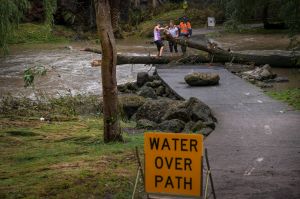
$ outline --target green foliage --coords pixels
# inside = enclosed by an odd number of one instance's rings
[[[300,88],[295,88],[293,89],[289,89],[281,91],[271,91],[267,92],[268,95],[275,99],[280,100],[286,102],[290,105],[299,110],[300,110]]]
[[[36,117],[45,116],[48,120],[61,121],[68,120],[72,120],[80,115],[102,115],[103,105],[102,100],[99,100],[100,96],[92,96],[78,95],[74,96],[70,95],[58,97],[59,98],[52,98],[42,94],[43,93],[38,93],[39,95],[38,100],[32,100],[25,97],[15,97],[8,95],[3,96],[0,100],[0,117],[8,117],[12,118],[19,117]]]
[[[29,6],[29,0],[0,0],[0,47],[3,54],[7,54],[8,52],[8,46],[7,46],[9,38],[10,35],[15,32],[16,28],[17,28],[24,13],[28,8]],[[55,13],[56,7],[56,0],[43,0],[44,5],[45,9],[45,26],[48,30],[49,33],[45,36],[49,37],[48,36],[51,30],[53,23],[53,14]]]
[[[291,35],[293,35],[298,32],[300,31],[300,1],[298,0],[286,0],[282,7],[281,11],[281,15],[285,21],[288,26],[289,26],[291,31]]]
[[[175,10],[161,14],[162,15],[157,15],[155,19],[152,19],[144,22],[139,25],[140,32],[139,30],[140,37],[141,36],[146,36],[150,37],[153,36],[153,29],[157,22],[158,21],[162,22],[164,26],[165,25],[168,25],[170,20],[175,20],[175,24],[179,22],[177,21],[179,17],[184,15],[184,10],[182,9],[178,9],[176,10]]]
[[[45,36],[47,37],[49,36],[51,31],[54,24],[54,19],[53,14],[55,13],[57,6],[57,0],[43,0],[45,20],[44,23],[45,23],[45,27],[49,30],[47,35]]]
[[[220,1],[223,3],[225,9],[226,17],[231,20],[236,20],[242,22],[246,22],[247,19],[251,18],[252,15],[253,17],[253,13],[257,8],[260,9],[261,9],[265,1],[255,0],[224,0]]]
[[[162,15],[165,13],[171,13],[171,12],[179,9],[180,8],[181,8],[180,4],[174,3],[166,3],[162,6],[159,6],[155,9],[150,8],[152,9],[146,8],[148,9],[142,8],[130,8],[129,11],[129,19],[127,23],[127,21],[123,24],[121,25],[123,26],[122,28],[127,31],[132,31],[132,26],[135,27],[144,22],[147,23],[147,21],[157,21],[160,17]],[[179,18],[181,16],[175,16],[174,20]]]
[[[50,43],[63,42],[67,42],[68,38],[72,38],[73,37],[75,33],[71,30],[61,26],[57,26],[57,25],[53,27],[53,31],[51,31],[47,25],[43,24],[22,23],[24,24],[20,24],[18,28],[12,33],[8,39],[7,43],[10,44],[19,44],[26,43],[24,44],[41,43]]]
[[[29,67],[24,71],[24,75],[23,79],[25,84],[24,86],[25,88],[31,86],[35,87],[34,86],[34,81],[35,77],[37,77],[41,76],[46,75],[47,70],[46,69],[44,66],[39,65],[37,66]]]
[[[258,22],[259,20],[263,21],[263,15],[266,14],[271,13],[272,15],[271,19],[267,19],[276,22],[284,21],[290,29],[291,33],[300,32],[300,0],[268,0],[264,1],[258,0],[219,0],[220,5],[225,11],[228,22],[226,26],[232,29],[239,23],[245,23]],[[268,8],[266,13],[264,13],[264,8]],[[229,26],[232,25],[232,27]]]
[[[9,53],[8,52],[8,48],[7,43],[9,35],[13,32],[19,23],[23,13],[26,9],[28,5],[28,4],[27,0],[0,0],[0,45],[1,51],[5,54]]]
[[[44,12],[45,18],[45,24],[48,24],[52,26],[54,22],[53,14],[55,13],[57,6],[57,0],[43,0],[43,2],[45,13]]]

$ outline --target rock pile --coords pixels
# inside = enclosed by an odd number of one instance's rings
[[[218,74],[212,73],[195,73],[197,72],[190,74],[186,75],[184,79],[185,79],[186,83],[190,85],[191,86],[202,86],[217,85],[219,82],[220,78]]]
[[[183,101],[164,99],[146,101],[137,111],[135,115],[135,119],[137,122],[137,128],[152,130],[157,130],[169,132],[190,132],[201,133],[207,136],[209,134],[214,130],[216,120],[208,106],[199,100],[195,98],[191,98],[187,101]]]
[[[146,98],[156,99],[159,97],[165,97],[173,99],[178,99],[171,91],[169,88],[164,85],[157,75],[153,75],[151,76],[146,72],[139,72],[137,76],[137,81],[135,82],[131,82],[120,85],[118,85],[118,90],[122,93],[133,93]]]
[[[118,86],[118,90],[122,93],[119,98],[123,113],[127,119],[131,119],[136,121],[136,128],[141,129],[165,131],[166,132],[188,132],[201,133],[207,136],[214,130],[216,120],[208,106],[196,98],[190,98],[189,100],[185,101],[178,100],[174,94],[167,88],[157,76],[150,76],[144,73],[138,73],[137,82],[124,84]]]
[[[226,63],[225,66],[229,71],[257,86],[263,88],[273,87],[272,83],[276,83],[289,82],[288,78],[284,77],[277,77],[277,75],[272,72],[272,68],[267,64],[263,66],[259,67],[255,67],[255,65],[254,64],[248,65],[242,65],[238,64]]]
[[[258,80],[260,81],[264,80],[273,79],[276,77],[276,74],[273,74],[271,68],[268,64],[267,64],[262,67],[257,67],[253,70],[247,71],[242,73],[243,77],[243,78],[248,79]]]

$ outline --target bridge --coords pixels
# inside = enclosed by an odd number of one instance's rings
[[[292,108],[283,103],[274,100],[265,95],[262,90],[234,75],[222,67],[212,66],[170,66],[166,65],[157,67],[157,73],[168,86],[183,99],[187,99],[191,97],[196,97],[210,106],[214,113],[218,121],[215,131],[209,135],[205,141],[205,146],[208,150],[217,197],[224,199],[236,199],[253,198],[257,199],[292,198],[300,198],[300,112],[292,110]],[[212,72],[220,74],[220,84],[216,86],[202,87],[190,87],[184,81],[184,76],[192,72]]]

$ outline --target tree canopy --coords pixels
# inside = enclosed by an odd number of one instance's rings
[[[7,43],[9,36],[18,26],[18,25],[24,14],[30,6],[30,0],[0,0],[0,45],[1,51],[5,54],[7,54],[8,50]],[[43,0],[44,10],[44,14],[45,22],[50,28],[53,23],[53,14],[55,13],[56,7],[56,0]]]
[[[22,17],[24,12],[28,7],[28,0],[0,0],[0,46],[3,52],[7,54],[7,42],[9,34],[14,30],[20,21],[21,17]]]
[[[257,0],[219,0],[220,5],[225,11],[228,22],[232,24],[239,23],[245,23],[254,21],[258,21],[260,18],[265,24],[270,22],[269,21],[285,23],[286,27],[290,29],[292,34],[300,31],[300,0],[263,0],[265,1]]]

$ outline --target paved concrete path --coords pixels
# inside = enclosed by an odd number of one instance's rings
[[[174,67],[162,66],[157,68],[158,75],[179,95],[186,99],[192,97],[196,97],[209,105],[214,112],[218,120],[216,129],[205,141],[205,146],[208,150],[217,196],[220,199],[242,199],[246,198],[265,199],[281,199],[300,198],[300,112],[295,111],[291,111],[291,108],[284,104],[269,98],[258,88],[237,77],[221,67],[196,66],[180,66]],[[220,76],[220,85],[208,87],[189,87],[184,81],[184,76],[192,72],[217,72]]]

